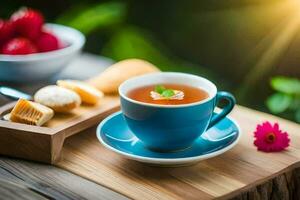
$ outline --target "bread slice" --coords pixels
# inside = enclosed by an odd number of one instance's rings
[[[93,105],[97,103],[104,95],[103,93],[93,86],[81,81],[75,80],[58,80],[57,83],[57,85],[74,91],[75,92],[81,97],[82,102]]]
[[[79,95],[73,91],[65,88],[54,85],[50,85],[42,88],[37,91],[34,96],[34,101],[44,105],[51,108],[56,112],[62,112],[64,113],[69,112],[75,108],[79,107],[81,103],[81,99]]]
[[[136,76],[149,73],[157,72],[161,71],[159,69],[152,64],[146,61],[138,59],[127,59],[116,63],[108,68],[102,73],[95,77],[87,81],[89,83],[105,93],[117,93],[119,85],[126,80],[135,76]]]
[[[54,111],[51,109],[45,106],[38,103],[37,103],[23,99],[19,99],[12,111],[11,110],[10,117],[10,121],[32,125],[40,126],[47,122],[49,120],[54,116]]]

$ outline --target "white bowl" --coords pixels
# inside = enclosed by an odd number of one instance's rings
[[[82,33],[72,28],[61,25],[53,24],[45,24],[46,28],[54,33],[63,43],[67,44],[67,46],[61,49],[48,52],[31,54],[25,55],[8,55],[0,54],[0,81],[19,82],[29,82],[48,79],[58,73],[75,57],[79,54],[85,42],[85,38]]]

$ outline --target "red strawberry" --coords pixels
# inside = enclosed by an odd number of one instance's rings
[[[1,43],[4,42],[9,39],[13,37],[14,31],[13,24],[11,22],[2,20],[1,18],[0,21],[0,41]]]
[[[27,39],[26,38],[22,38],[18,37],[20,38],[15,38],[11,40],[4,44],[3,49],[2,47],[2,52],[3,54],[16,55],[21,55],[35,53],[37,52],[37,50],[33,43]]]
[[[35,40],[35,43],[37,47],[40,52],[44,52],[51,51],[59,49],[59,41],[57,37],[53,34],[49,32],[43,31],[42,32],[40,36],[39,36],[37,40]]]
[[[11,16],[11,20],[14,24],[16,28],[17,33],[18,33],[22,36],[30,39],[34,39],[39,36],[42,26],[44,22],[44,19],[41,13],[35,10],[26,8],[22,8]]]

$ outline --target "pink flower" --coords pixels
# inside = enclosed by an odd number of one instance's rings
[[[262,124],[263,125],[258,124],[254,133],[255,140],[254,143],[258,150],[266,152],[276,152],[281,151],[287,148],[289,145],[290,140],[287,132],[284,132],[279,129],[279,127],[278,123],[276,123],[272,126],[273,125],[269,122],[267,121]]]

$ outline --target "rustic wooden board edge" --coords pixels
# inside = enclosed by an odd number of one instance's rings
[[[241,193],[246,192],[255,187],[263,184],[270,180],[275,179],[277,176],[282,175],[291,171],[295,170],[300,169],[300,160],[294,162],[288,166],[282,169],[277,172],[272,174],[267,177],[260,179],[256,181],[251,184],[245,186],[241,189],[238,191],[234,191],[227,194],[221,197],[215,199],[230,199],[234,198]],[[295,128],[300,126],[298,123],[282,118],[275,116],[271,114],[256,110],[248,108],[244,106],[240,105],[238,105],[234,106],[238,108],[238,109],[248,113],[248,115],[258,115],[255,117],[257,117],[262,121],[266,120],[267,119],[276,122],[281,121],[281,123],[283,122],[287,125]]]
[[[249,191],[250,189],[259,185],[261,185],[265,183],[269,180],[271,180],[277,177],[278,176],[286,173],[293,170],[300,169],[300,161],[298,162],[296,162],[289,166],[265,178],[263,178],[254,182],[251,184],[245,186],[237,191],[234,191],[227,194],[219,198],[215,198],[218,199],[231,199],[242,193]]]
[[[37,161],[45,163],[49,163],[51,160],[51,135],[32,132],[29,131],[15,132],[15,129],[6,129],[4,130],[0,128],[0,135],[1,139],[0,144],[0,154],[3,155],[25,159]],[[23,136],[26,135],[26,137]]]

